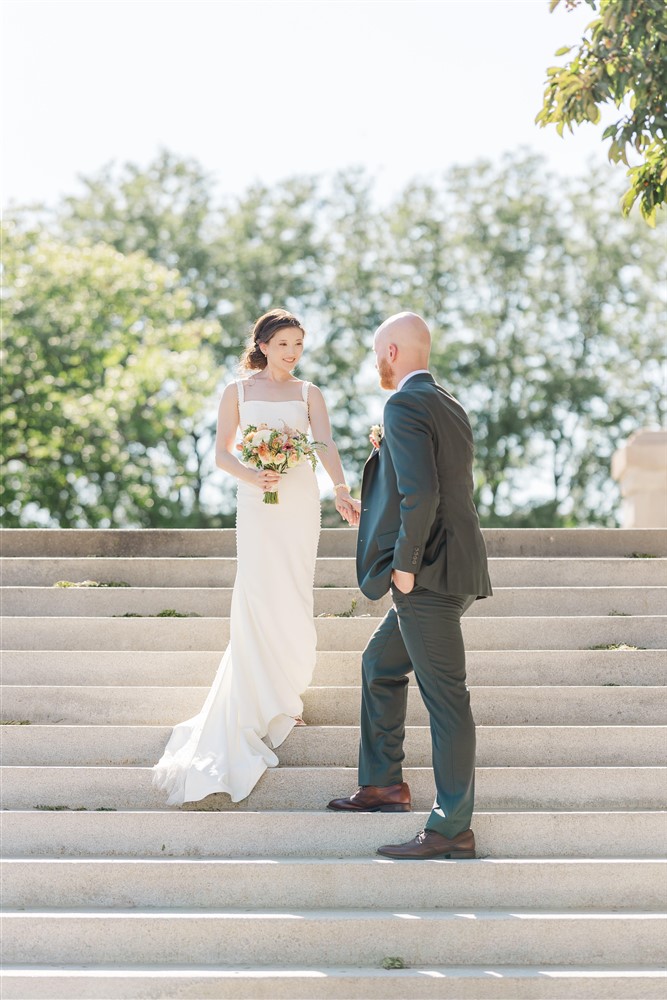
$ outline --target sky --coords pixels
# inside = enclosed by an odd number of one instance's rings
[[[586,126],[564,139],[533,124],[541,103],[545,74],[559,46],[576,43],[593,14],[589,7],[550,14],[547,0],[145,0],[4,0],[2,63],[4,106],[2,204],[48,202],[78,190],[78,176],[94,174],[109,161],[147,164],[162,147],[197,160],[213,175],[221,194],[237,194],[256,180],[269,184],[294,174],[325,173],[351,166],[363,166],[375,176],[377,192],[390,197],[415,176],[435,176],[450,165],[497,158],[522,145],[542,154],[556,173],[585,174],[590,162],[607,162],[599,127]]]

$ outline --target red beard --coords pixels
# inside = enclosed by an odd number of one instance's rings
[[[378,364],[378,369],[380,380],[380,384],[381,388],[389,390],[396,388],[396,381],[393,368],[386,359],[381,359]]]

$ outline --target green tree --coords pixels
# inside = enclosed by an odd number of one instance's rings
[[[124,255],[105,244],[74,247],[9,225],[4,234],[5,306],[2,427],[6,462],[1,501],[5,525],[109,526],[201,526],[223,522],[203,506],[203,466],[209,448],[201,415],[213,392],[218,376],[209,343],[219,335],[217,323],[194,318],[195,307],[177,272],[158,265],[139,252]]]
[[[269,308],[280,305],[301,314],[321,297],[325,236],[318,226],[322,202],[318,178],[291,178],[274,186],[253,185],[239,197],[217,199],[213,180],[196,161],[164,151],[144,170],[131,162],[118,167],[110,165],[91,178],[82,178],[83,193],[66,198],[47,222],[58,238],[72,245],[105,242],[128,256],[138,250],[160,265],[178,270],[178,285],[187,291],[194,316],[214,320],[219,334],[208,342],[219,369],[218,388],[236,375],[236,366],[254,319]],[[215,406],[209,406],[196,444],[206,505],[233,510],[234,483],[216,473],[212,457],[215,428]],[[216,477],[215,489],[210,487],[212,475]]]
[[[182,287],[187,288],[196,316],[217,319],[221,324],[221,337],[211,345],[219,364],[232,369],[254,319],[267,309],[277,305],[298,310],[307,307],[319,293],[323,263],[323,234],[317,230],[318,215],[322,202],[317,178],[291,178],[270,188],[260,184],[250,186],[241,196],[222,200],[216,197],[214,181],[197,162],[163,150],[144,170],[134,163],[105,167],[95,176],[81,178],[84,193],[66,198],[56,210],[53,226],[57,237],[70,244],[105,242],[126,255],[138,251],[165,267],[178,270]]]
[[[450,170],[441,184],[411,185],[390,211],[393,257],[384,269],[389,281],[403,281],[401,296],[430,319],[434,328],[433,367],[441,379],[468,408],[476,437],[477,500],[484,524],[553,525],[613,522],[618,493],[609,478],[610,455],[619,442],[636,428],[661,419],[660,364],[664,357],[660,313],[665,308],[659,292],[667,277],[659,236],[634,219],[624,220],[607,206],[594,178],[585,186],[549,177],[540,158],[513,155],[498,166],[485,163]]]
[[[549,67],[543,106],[535,120],[542,126],[555,123],[559,134],[585,121],[596,123],[601,119],[601,106],[614,105],[620,112],[618,119],[604,130],[603,139],[610,138],[609,159],[614,162],[622,161],[628,168],[630,186],[622,201],[623,212],[627,215],[638,198],[643,217],[651,225],[655,225],[657,208],[667,201],[667,5],[664,0],[584,0],[599,15],[589,24],[579,46],[560,48],[555,55],[562,56],[576,50],[564,66]],[[564,0],[569,9],[579,6],[582,0]],[[639,162],[631,165],[628,157],[633,152]],[[551,0],[551,11],[560,5],[561,0]]]
[[[181,284],[188,289],[194,314],[204,317],[215,315],[218,295],[217,269],[211,250],[211,239],[220,213],[214,206],[213,180],[196,161],[163,150],[145,169],[130,161],[119,167],[109,163],[95,175],[80,177],[83,193],[65,197],[56,210],[52,233],[69,245],[105,243],[126,255],[139,252],[157,263],[179,272]]]
[[[255,319],[270,308],[283,307],[301,316],[320,299],[325,263],[326,236],[319,227],[322,204],[318,178],[291,178],[271,188],[254,184],[241,196],[223,203],[211,248],[218,278],[218,311],[222,327],[222,338],[218,351],[219,359],[233,369]]]
[[[323,235],[322,266],[318,274],[317,296],[304,309],[310,337],[303,367],[305,376],[320,385],[326,394],[335,439],[344,459],[344,467],[351,482],[358,478],[369,451],[368,432],[381,411],[378,399],[377,415],[369,416],[369,395],[377,397],[377,380],[371,346],[373,332],[385,316],[399,308],[391,294],[383,268],[386,227],[374,203],[372,179],[362,170],[350,169],[334,174],[321,203],[318,224]]]
[[[638,428],[665,419],[661,394],[666,273],[661,237],[634,216],[626,220],[607,204],[608,187],[593,176],[584,182],[554,179],[536,157],[517,153],[500,163],[460,166],[428,182],[414,181],[387,206],[377,206],[372,178],[355,169],[327,178],[293,178],[271,188],[255,184],[240,197],[217,203],[199,166],[189,163],[182,183],[200,194],[181,194],[173,205],[159,190],[180,167],[175,159],[129,185],[111,170],[106,187],[74,209],[71,199],[43,224],[54,234],[47,239],[13,226],[7,241],[6,364],[7,523],[216,525],[231,522],[234,506],[232,486],[213,466],[213,435],[218,389],[231,378],[252,320],[271,305],[285,305],[303,318],[308,335],[300,374],[323,386],[349,479],[358,482],[368,449],[368,426],[379,418],[386,395],[379,390],[371,348],[374,328],[389,314],[409,307],[423,313],[434,329],[433,369],[471,413],[477,444],[477,497],[483,523],[519,525],[614,524],[618,493],[609,476],[610,456],[617,444]],[[196,224],[180,228],[178,204],[202,205]],[[95,222],[95,197],[106,207]]]

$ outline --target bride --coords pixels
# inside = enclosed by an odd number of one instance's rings
[[[327,447],[317,453],[334,486],[336,509],[349,524],[358,524],[360,504],[350,496],[336,446],[333,441],[324,398],[316,385],[299,380],[292,373],[302,354],[304,331],[298,319],[283,309],[274,309],[258,319],[240,364],[251,376],[226,386],[219,407],[216,444],[216,465],[238,480],[237,513],[237,572],[231,603],[230,642],[222,658],[208,696],[199,714],[174,728],[162,758],[154,768],[153,784],[168,793],[168,805],[197,801],[214,792],[226,792],[235,803],[247,797],[267,767],[279,764],[273,749],[279,746],[296,724],[303,724],[301,694],[311,681],[315,664],[316,632],[313,617],[313,587],[320,522],[319,490],[313,470],[308,461],[289,469],[285,474],[245,466],[234,454],[238,429],[265,423],[271,428],[289,427],[306,433],[310,424],[312,437]],[[278,491],[279,504],[264,504],[263,492]]]

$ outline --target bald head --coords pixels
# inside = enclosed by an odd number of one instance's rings
[[[420,316],[411,312],[403,312],[390,317],[381,324],[374,336],[374,348],[382,388],[394,389],[404,376],[415,370],[428,368],[431,345],[431,336],[428,326]]]

